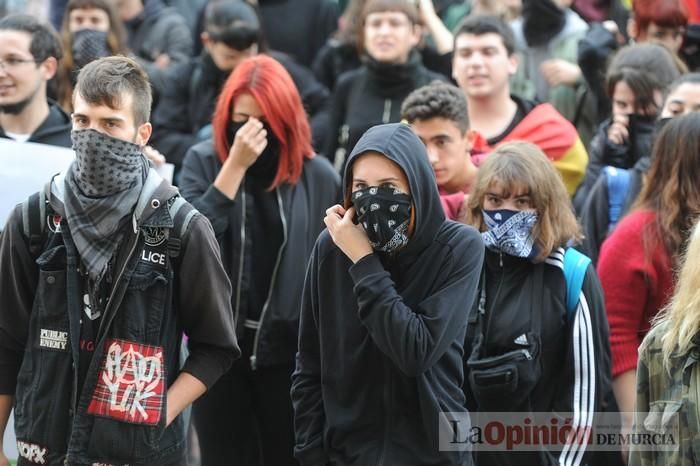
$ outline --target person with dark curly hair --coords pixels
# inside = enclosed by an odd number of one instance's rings
[[[469,120],[465,96],[456,86],[438,81],[435,81],[412,92],[403,103],[401,111],[402,119],[409,123],[426,147],[429,160],[433,169],[440,193],[443,207],[447,216],[452,219],[456,219],[476,176],[477,169],[471,159],[471,151],[474,141],[474,133],[469,128]]]

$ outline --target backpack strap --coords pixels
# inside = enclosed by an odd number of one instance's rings
[[[182,238],[186,235],[189,225],[198,211],[181,196],[177,195],[169,204],[168,209],[174,224],[173,228],[168,233],[168,255],[172,258],[178,258],[180,251],[182,242]]]
[[[578,304],[586,272],[591,261],[589,257],[571,247],[566,250],[564,257],[564,271],[567,287],[566,301],[567,315],[567,321],[571,321]]]
[[[47,190],[51,190],[51,182],[48,182],[41,190],[33,194],[22,203],[22,226],[24,235],[29,241],[30,254],[34,257],[38,257],[41,253],[46,239],[46,231],[47,214],[53,211],[48,203]]]
[[[630,175],[629,170],[609,166],[605,166],[604,171],[607,177],[608,199],[608,218],[609,222],[608,229],[609,233],[615,227],[622,214],[629,189],[630,179]]]

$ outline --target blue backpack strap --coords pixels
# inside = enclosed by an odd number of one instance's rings
[[[608,199],[608,221],[609,219],[608,231],[612,231],[621,217],[629,189],[630,179],[630,175],[629,170],[609,166],[605,166],[604,171],[607,177]]]
[[[592,262],[589,257],[570,247],[566,251],[564,258],[564,271],[567,287],[566,301],[567,313],[567,321],[570,322],[578,304],[581,291],[588,266]]]

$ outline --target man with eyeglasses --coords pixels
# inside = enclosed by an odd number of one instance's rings
[[[55,75],[62,52],[59,39],[50,26],[41,23],[31,16],[25,15],[12,15],[0,19],[0,138],[11,139],[20,142],[32,142],[67,147],[71,147],[70,133],[71,129],[70,117],[54,102],[47,99],[47,82]]]

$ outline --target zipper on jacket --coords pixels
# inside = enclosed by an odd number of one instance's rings
[[[135,215],[132,215],[132,223],[135,236],[130,250],[116,278],[113,282],[112,290],[105,306],[108,308],[113,305],[113,299],[122,277],[135,251],[138,244],[139,234],[139,229]],[[107,308],[105,312],[99,326],[97,335],[98,339],[102,334],[103,327],[108,315]]]
[[[246,234],[245,230],[246,222],[246,192],[243,186],[241,191],[242,213],[242,218],[240,234],[240,238],[241,248],[239,264],[238,277],[236,296],[236,307],[234,313],[234,325],[238,325],[240,310],[241,289],[245,255],[245,244]]]
[[[382,123],[386,124],[390,122],[392,103],[391,99],[385,99],[384,106],[384,111],[382,119]]]
[[[283,252],[286,246],[288,237],[287,230],[287,223],[283,207],[283,202],[280,193],[279,188],[276,188],[276,193],[283,230],[283,242],[278,252],[276,263],[272,275],[268,292],[267,298],[263,306],[259,322],[254,341],[253,352],[250,358],[251,366],[252,370],[256,370],[257,354],[259,344],[260,334],[264,318],[269,307],[269,304],[276,280]]]

